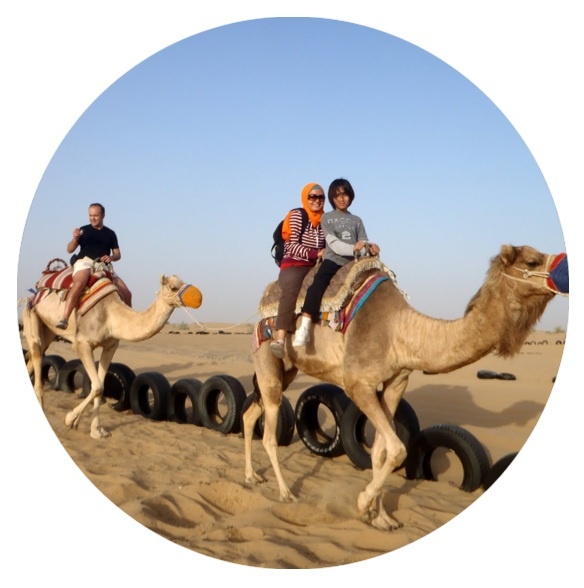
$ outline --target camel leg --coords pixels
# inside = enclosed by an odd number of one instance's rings
[[[263,407],[260,402],[254,402],[251,404],[243,415],[244,436],[245,454],[245,479],[246,483],[262,483],[266,481],[266,478],[256,473],[253,467],[252,458],[252,444],[254,427],[257,421],[261,416],[263,412]]]
[[[351,397],[360,409],[367,417],[376,430],[376,436],[371,455],[373,476],[371,481],[359,495],[357,503],[359,512],[368,518],[372,525],[383,530],[391,530],[401,527],[401,524],[387,514],[382,503],[382,489],[389,475],[405,458],[406,449],[396,434],[391,425],[394,413],[400,398],[407,385],[408,378],[410,371],[401,374],[392,381],[385,384],[382,402],[380,402],[374,389],[364,383],[356,383],[351,388]]]
[[[280,493],[280,500],[284,502],[293,502],[297,500],[285,482],[279,462],[277,438],[277,427],[278,417],[283,391],[293,380],[298,370],[293,367],[285,370],[283,361],[274,357],[270,351],[268,344],[264,343],[255,353],[253,357],[256,377],[262,400],[265,417],[264,427],[263,444],[276,476]],[[251,448],[246,445],[246,478],[252,479]],[[246,437],[246,443],[251,443],[251,434]],[[249,419],[250,424],[252,419],[250,414]]]
[[[43,409],[44,385],[42,379],[42,356],[51,341],[53,337],[49,337],[50,333],[45,328],[34,311],[25,308],[23,315],[23,331],[27,344],[28,349],[27,366],[28,373],[33,377],[34,384],[33,385],[36,397]]]
[[[99,371],[95,366],[92,349],[88,343],[77,341],[77,351],[91,381],[91,390],[87,397],[76,407],[65,416],[65,425],[69,428],[73,428],[77,429],[82,413],[89,404],[93,401],[93,411],[90,432],[90,436],[95,439],[99,439],[111,436],[107,430],[100,426],[99,417],[99,412],[103,390],[103,383],[106,373],[114,353],[117,348],[117,344],[108,347],[104,347],[99,364]]]
[[[116,340],[110,345],[103,347],[98,366],[97,376],[97,380],[99,384],[99,391],[94,399],[94,405],[91,422],[90,435],[93,439],[98,439],[110,436],[110,433],[100,425],[100,407],[102,402],[103,388],[108,368],[119,345],[119,340]],[[92,377],[92,390],[94,387],[94,381]]]
[[[283,502],[296,502],[297,499],[287,485],[284,479],[281,468],[278,454],[277,429],[278,416],[282,394],[280,390],[279,398],[280,402],[274,401],[271,397],[268,401],[269,397],[264,399],[265,420],[264,427],[263,445],[269,457],[276,476],[280,492],[280,500]]]

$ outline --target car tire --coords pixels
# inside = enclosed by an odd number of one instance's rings
[[[344,413],[351,402],[341,387],[328,383],[314,385],[305,391],[299,396],[295,410],[295,421],[298,434],[304,445],[314,454],[325,457],[337,457],[345,453],[341,437],[341,424]],[[323,429],[320,422],[318,412],[321,405],[330,411],[334,420],[334,431],[332,435]]]
[[[170,394],[170,385],[165,376],[157,372],[147,372],[136,375],[130,390],[130,404],[131,408],[134,413],[153,420],[160,421],[165,420],[167,416],[168,401]]]
[[[421,431],[412,441],[409,454],[406,460],[406,475],[408,479],[414,479],[437,480],[432,470],[431,458],[435,450],[440,447],[449,449],[455,452],[462,465],[464,474],[460,489],[467,492],[472,492],[482,485],[490,467],[489,458],[483,445],[471,433],[459,426],[447,424],[437,424],[429,427]]]
[[[171,421],[183,424],[192,424],[196,426],[201,426],[202,422],[200,416],[198,406],[200,391],[202,386],[202,382],[195,378],[184,378],[175,382],[171,387],[170,392],[168,417]],[[191,409],[186,408],[188,403]]]
[[[516,457],[519,452],[514,452],[503,456],[497,461],[493,464],[487,474],[483,483],[483,489],[486,490],[490,488],[498,479],[504,472]]]
[[[50,386],[52,390],[58,390],[59,376],[59,372],[66,362],[64,358],[58,355],[46,355],[42,357],[41,370],[42,381]]]
[[[136,376],[135,372],[125,364],[115,362],[110,364],[104,382],[104,397],[110,398],[117,401],[110,406],[115,410],[120,412],[131,409],[130,392]]]
[[[216,375],[207,379],[201,387],[198,400],[198,408],[201,421],[204,427],[227,434],[240,432],[242,407],[247,395],[240,381],[230,375]],[[226,406],[222,414],[219,406],[222,397]]]
[[[80,359],[74,359],[66,362],[59,370],[57,381],[57,389],[67,393],[73,393],[80,388],[80,397],[86,397],[89,393],[91,389],[91,382],[87,373]]]

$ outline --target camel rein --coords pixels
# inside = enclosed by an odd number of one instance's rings
[[[189,316],[202,330],[209,331],[229,330],[235,327],[243,325],[248,324],[249,320],[257,315],[257,311],[255,312],[243,321],[237,324],[226,327],[216,328],[218,329],[212,329],[207,327],[198,321],[192,314],[189,310],[182,302],[181,295],[184,290],[190,286],[186,283],[180,290],[175,293],[165,294],[164,292],[163,297],[167,299],[178,300],[178,306],[184,310]]]

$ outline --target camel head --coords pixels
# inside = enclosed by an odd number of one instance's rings
[[[554,265],[564,254],[544,254],[529,246],[521,246],[503,245],[498,255],[492,258],[486,281],[469,303],[465,312],[465,317],[474,311],[485,315],[481,320],[486,324],[500,324],[501,336],[495,352],[504,357],[510,357],[519,351],[526,336],[533,328],[542,315],[547,305],[559,291],[551,286],[550,271]]]
[[[202,293],[194,286],[183,282],[178,276],[174,275],[167,277],[162,274],[161,281],[161,287],[160,296],[173,307],[182,307],[199,308],[202,303]]]
[[[551,271],[566,254],[544,254],[529,246],[516,247],[511,245],[503,245],[499,255],[492,260],[493,265],[498,266],[498,270],[507,278],[527,285],[541,294],[552,295],[561,293],[550,279]]]

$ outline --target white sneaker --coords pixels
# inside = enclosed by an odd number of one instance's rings
[[[310,341],[310,333],[309,328],[300,327],[295,333],[294,339],[292,343],[292,347],[296,348],[304,346]]]
[[[270,343],[269,347],[272,353],[275,357],[280,359],[284,358],[285,354],[285,344],[283,340],[275,340]]]

